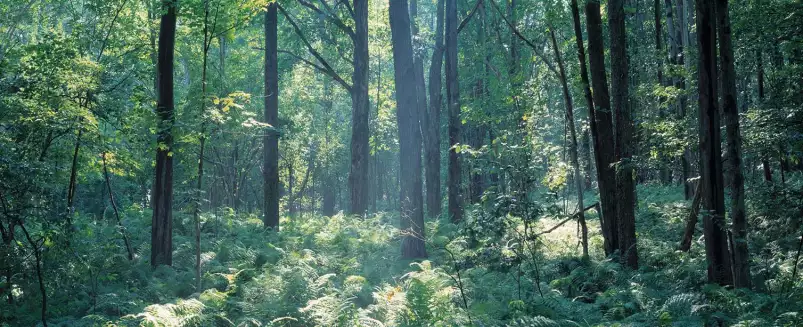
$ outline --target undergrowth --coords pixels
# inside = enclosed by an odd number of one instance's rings
[[[152,269],[147,261],[149,250],[145,232],[133,239],[137,254],[130,263],[122,253],[115,229],[99,222],[83,222],[78,231],[85,235],[68,250],[48,249],[44,256],[49,268],[51,311],[58,318],[51,321],[54,326],[522,326],[803,326],[803,281],[791,279],[792,253],[781,252],[794,236],[773,239],[760,232],[754,237],[763,248],[750,249],[758,255],[752,271],[761,282],[754,291],[728,289],[707,284],[702,240],[696,238],[690,253],[676,251],[689,204],[676,196],[677,190],[650,186],[639,190],[638,230],[641,270],[629,272],[596,250],[588,261],[580,260],[576,225],[569,223],[524,245],[515,237],[525,221],[508,213],[501,228],[481,231],[483,207],[470,211],[465,224],[456,225],[442,219],[427,222],[429,260],[408,262],[399,258],[400,240],[396,214],[381,213],[362,218],[339,215],[328,217],[305,215],[283,220],[281,233],[264,230],[258,217],[225,211],[203,214],[202,245],[203,288],[195,287],[191,221],[187,215],[179,215],[176,221],[174,266]],[[36,312],[36,308],[0,304],[7,326],[35,326],[37,317],[24,316],[21,312]],[[135,206],[125,211],[127,229],[148,228],[150,213]],[[560,221],[554,211],[542,210],[535,228],[542,231]],[[592,247],[602,247],[595,214],[588,215]],[[87,253],[74,265],[64,264],[70,253]],[[776,231],[772,222],[761,229]],[[37,295],[24,293],[17,298]],[[31,278],[21,283],[36,283]],[[474,221],[474,229],[465,228]]]

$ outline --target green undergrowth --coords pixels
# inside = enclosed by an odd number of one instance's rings
[[[202,245],[202,288],[196,288],[190,216],[180,215],[176,218],[174,266],[152,269],[147,260],[149,252],[146,232],[132,238],[138,253],[130,263],[114,239],[115,231],[103,224],[85,222],[80,232],[86,235],[84,243],[71,244],[77,253],[87,253],[76,267],[65,266],[48,277],[58,274],[61,285],[80,285],[51,289],[50,326],[506,326],[705,326],[803,326],[803,281],[790,279],[793,255],[777,242],[793,242],[793,235],[762,243],[766,248],[750,250],[766,261],[753,263],[753,273],[760,282],[753,291],[728,289],[705,283],[705,259],[699,228],[690,253],[676,251],[689,204],[677,196],[678,190],[650,186],[639,190],[638,226],[640,270],[628,271],[602,255],[596,213],[588,214],[592,251],[590,260],[580,260],[575,225],[570,223],[540,237],[538,253],[527,261],[511,242],[472,240],[463,227],[441,219],[427,222],[429,259],[421,261],[402,260],[399,255],[401,243],[395,214],[381,213],[362,218],[339,215],[328,217],[307,214],[282,220],[281,233],[265,230],[256,215],[236,215],[230,211],[203,214]],[[133,208],[126,213],[128,229],[147,228],[149,212]],[[544,230],[559,220],[544,214],[538,228]],[[20,325],[35,325],[37,317],[21,317],[14,321]],[[50,259],[53,267],[60,263],[54,252]],[[34,307],[15,310],[39,312]],[[509,229],[521,229],[514,223]]]

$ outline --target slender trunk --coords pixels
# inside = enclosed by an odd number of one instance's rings
[[[436,127],[431,125],[439,125],[439,122],[433,119],[429,114],[429,110],[427,104],[427,90],[424,77],[424,52],[415,50],[423,48],[422,46],[414,46],[413,53],[414,58],[413,67],[415,78],[414,84],[416,88],[416,93],[418,113],[417,118],[420,122],[420,132],[423,142],[425,158],[427,199],[428,203],[434,202],[429,192],[439,193],[439,178],[440,167],[436,164],[434,156],[439,156],[439,151],[434,150],[440,146],[436,138],[429,137],[438,132],[432,132]],[[419,40],[419,29],[417,21],[418,11],[417,0],[410,0],[409,6],[410,10],[410,20],[412,40]],[[434,189],[431,185],[438,185],[438,188]],[[432,211],[430,208],[429,212],[431,216]]]
[[[370,155],[369,146],[369,109],[368,86],[369,60],[368,37],[368,0],[353,0],[353,6],[355,25],[355,29],[353,61],[354,71],[352,77],[352,88],[351,95],[353,107],[352,120],[351,155],[351,162],[349,178],[351,197],[350,214],[364,215],[368,206],[369,160]]]
[[[749,257],[747,239],[747,224],[745,206],[744,180],[742,164],[742,151],[739,121],[739,111],[737,103],[736,75],[733,51],[731,40],[731,27],[729,15],[728,0],[716,0],[717,31],[719,39],[719,57],[721,65],[720,73],[722,89],[721,96],[726,130],[727,154],[726,162],[728,162],[727,177],[730,188],[730,215],[732,219],[732,226],[733,244],[732,249],[734,286],[744,288],[750,288],[750,276]]]
[[[459,155],[454,146],[460,142],[460,105],[458,71],[457,34],[458,19],[457,14],[457,0],[445,0],[446,32],[446,82],[447,104],[449,116],[448,122],[449,148],[448,181],[448,200],[449,214],[453,222],[462,221],[462,208],[460,196],[461,170],[460,166]]]
[[[594,133],[596,147],[597,170],[602,216],[602,229],[604,241],[605,255],[612,255],[619,247],[618,224],[616,205],[616,195],[617,191],[615,179],[615,168],[611,165],[616,162],[614,154],[614,144],[613,126],[605,65],[601,15],[600,10],[600,3],[595,1],[586,1],[586,16],[587,20],[589,64],[593,89],[593,95],[595,108],[590,112],[594,122],[592,129],[597,129]]]
[[[442,198],[441,193],[441,176],[440,172],[441,160],[440,146],[441,140],[440,125],[442,102],[442,75],[444,55],[444,12],[445,0],[437,0],[435,38],[435,43],[429,73],[429,99],[430,103],[428,112],[423,118],[428,121],[425,139],[431,140],[429,146],[426,146],[425,152],[426,162],[426,198],[427,212],[430,217],[434,217],[440,215]]]
[[[763,105],[765,96],[765,75],[763,62],[762,53],[761,49],[757,49],[757,56],[758,66],[757,79],[758,89],[759,105]],[[772,183],[773,181],[772,170],[768,159],[769,155],[762,153],[761,163],[765,182]]]
[[[74,201],[77,184],[76,185],[77,173],[78,157],[83,129],[79,125],[79,128],[74,148],[67,194],[67,207],[65,221],[67,225],[67,230],[70,231],[72,227],[72,223],[71,219],[74,211]]]
[[[724,186],[721,155],[720,119],[717,88],[718,86],[716,48],[715,0],[697,0],[697,27],[699,51],[698,66],[700,161],[702,204],[706,253],[708,264],[708,278],[709,282],[732,286],[733,282],[725,225]]]
[[[36,243],[31,237],[27,229],[22,222],[18,224],[24,233],[27,240],[31,246],[34,252],[34,256],[36,261],[35,266],[40,293],[42,298],[41,305],[41,319],[43,327],[47,327],[47,296],[44,281],[42,263],[42,254],[39,248]]]
[[[120,218],[119,211],[114,198],[110,181],[110,177],[108,172],[106,160],[106,152],[102,152],[102,158],[103,170],[107,189],[110,202],[114,211],[119,231],[122,237],[127,251],[128,259],[133,261],[133,251],[130,242],[123,226]]]
[[[265,71],[264,91],[265,95],[264,112],[265,123],[271,126],[264,132],[263,141],[264,155],[263,162],[264,204],[265,208],[264,219],[264,226],[279,231],[279,174],[278,161],[279,157],[278,142],[279,135],[276,131],[278,124],[278,87],[277,34],[277,6],[276,2],[270,2],[265,15]]]
[[[577,134],[575,128],[572,99],[568,87],[564,66],[558,46],[555,37],[554,28],[550,27],[550,36],[552,44],[559,70],[559,75],[565,102],[566,110],[565,118],[568,123],[568,127],[570,134],[570,156],[574,174],[574,178],[577,194],[577,215],[581,228],[582,235],[583,257],[588,259],[588,232],[585,220],[583,198],[583,183],[578,156],[578,147]]]
[[[159,122],[157,151],[153,197],[153,207],[151,245],[151,264],[154,268],[159,265],[172,265],[172,214],[173,192],[173,175],[172,128],[175,121],[174,113],[173,66],[176,26],[176,11],[177,1],[164,2],[165,11],[161,18],[159,38],[157,74],[159,83],[157,110]]]
[[[389,13],[392,41],[397,107],[397,119],[399,134],[399,144],[400,174],[405,177],[400,180],[400,199],[401,203],[400,214],[400,226],[405,235],[402,242],[402,258],[422,258],[427,257],[425,245],[421,169],[421,132],[419,124],[420,104],[420,97],[416,96],[423,90],[415,85],[417,77],[413,56],[413,50],[411,42],[411,30],[410,17],[406,0],[395,0],[390,2]]]
[[[200,243],[201,225],[200,220],[202,196],[203,185],[204,161],[206,123],[204,117],[206,104],[208,55],[211,39],[209,36],[209,1],[204,0],[204,15],[203,30],[204,36],[202,53],[201,105],[199,109],[200,126],[199,149],[196,188],[194,194],[193,215],[195,250],[195,267],[196,289],[201,291],[201,247]]]
[[[663,86],[667,85],[667,81],[665,79],[663,70],[664,62],[661,58],[663,58],[663,39],[662,20],[661,13],[663,9],[661,5],[661,0],[654,0],[654,21],[656,33],[655,35],[656,49],[656,58],[659,58],[657,69],[657,77],[659,85]],[[662,184],[667,185],[672,183],[672,171],[669,164],[671,159],[661,153],[659,163],[659,179]],[[659,97],[659,118],[664,119],[666,116],[666,111],[663,105],[665,101],[665,97]],[[671,9],[667,14],[667,29],[671,35],[674,29],[671,12]]]

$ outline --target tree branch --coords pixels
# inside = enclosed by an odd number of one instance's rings
[[[297,0],[302,6],[309,8],[319,14],[325,17],[339,28],[349,35],[349,36],[353,41],[356,37],[356,35],[352,28],[346,25],[344,22],[334,15],[330,8],[326,5],[325,1],[321,1],[323,5],[327,8],[327,12],[322,11],[322,10],[311,3],[305,0]]]
[[[543,61],[547,66],[547,68],[555,74],[559,75],[557,71],[552,64],[546,57],[543,53],[539,47],[538,47],[531,41],[522,35],[520,31],[507,19],[498,6],[494,0],[490,0],[492,5],[515,35],[520,39],[526,43],[530,48],[532,48],[537,57]]]
[[[321,65],[321,71],[322,71],[331,77],[340,84],[350,93],[352,89],[352,86],[346,82],[343,78],[339,76],[318,51],[314,48],[303,34],[303,33],[297,24],[286,11],[283,7],[277,3],[277,7],[282,14],[292,26],[295,32],[303,42],[307,49],[318,61]]]
[[[475,5],[471,11],[465,19],[463,19],[458,27],[457,32],[459,34],[463,28],[467,25],[478,10],[480,6],[483,2],[483,0],[477,0],[477,1]]]

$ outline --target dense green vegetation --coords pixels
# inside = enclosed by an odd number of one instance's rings
[[[484,0],[0,0],[0,326],[797,326],[803,326],[803,7],[797,0],[608,0],[604,1]]]

